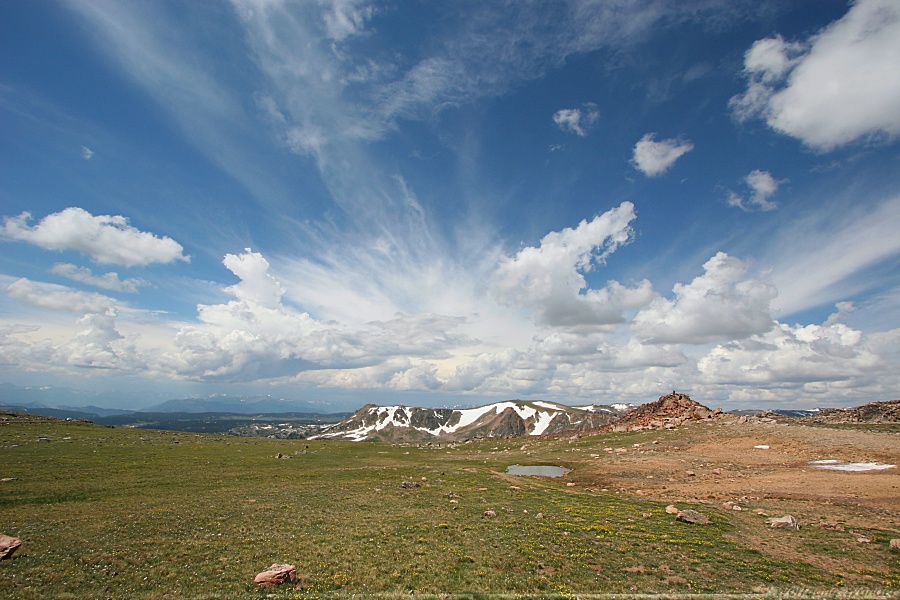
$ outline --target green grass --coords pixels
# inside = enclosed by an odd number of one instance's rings
[[[802,561],[779,561],[742,545],[734,515],[710,506],[695,507],[712,517],[709,527],[677,523],[661,503],[567,487],[563,481],[533,478],[508,479],[499,475],[509,464],[561,464],[569,445],[552,441],[528,441],[530,456],[520,450],[521,440],[420,448],[367,443],[250,439],[60,423],[0,424],[0,476],[19,479],[0,483],[0,531],[24,540],[14,558],[0,563],[0,598],[133,598],[306,597],[422,594],[475,596],[483,594],[570,596],[596,593],[627,594],[751,593],[773,588],[838,589],[845,574],[831,574]],[[296,564],[299,584],[259,590],[252,583],[254,575],[276,561]],[[895,558],[892,571],[872,570],[868,584],[872,590],[897,589]],[[611,444],[608,437],[579,439],[580,449]],[[815,542],[817,531],[795,533],[798,543]],[[419,488],[400,489],[403,481],[418,482]],[[292,456],[289,460],[274,459],[276,452]]]

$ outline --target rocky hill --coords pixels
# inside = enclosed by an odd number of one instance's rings
[[[510,401],[469,409],[439,409],[398,406],[386,406],[366,405],[349,418],[326,429],[314,438],[320,439],[377,440],[394,442],[431,440],[454,441],[479,438],[550,435],[554,434],[598,430],[613,422],[633,407],[629,405],[571,407],[551,402],[538,401],[534,402]]]
[[[711,410],[705,406],[693,400],[686,394],[673,392],[662,396],[656,401],[642,405],[624,415],[616,421],[608,426],[609,430],[620,432],[625,431],[635,431],[647,429],[673,429],[687,421],[694,420],[710,420],[722,413],[721,409]]]
[[[896,423],[900,422],[900,399],[882,402],[874,402],[857,407],[847,408],[832,408],[822,409],[815,415],[802,418],[798,421],[809,423],[844,424],[873,424]]]

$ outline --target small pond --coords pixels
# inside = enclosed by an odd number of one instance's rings
[[[530,466],[512,465],[507,468],[506,474],[521,476],[560,477],[568,473],[572,470],[554,466]]]

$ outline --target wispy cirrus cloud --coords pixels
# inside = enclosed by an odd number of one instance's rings
[[[108,290],[130,293],[135,293],[142,287],[151,286],[150,282],[139,278],[120,279],[117,272],[108,272],[102,275],[96,275],[88,268],[66,263],[57,263],[50,269],[51,273],[82,283]]]
[[[814,307],[844,301],[885,282],[857,277],[864,271],[900,255],[900,239],[893,233],[900,219],[900,196],[890,196],[865,211],[847,204],[825,207],[819,213],[806,215],[790,222],[777,234],[760,260],[771,266],[773,282],[779,290],[778,296],[772,303],[780,315],[788,315]]]
[[[562,131],[573,133],[582,137],[586,136],[588,131],[596,122],[599,118],[599,112],[594,104],[586,104],[583,111],[581,108],[567,109],[562,109],[553,114],[553,120]]]

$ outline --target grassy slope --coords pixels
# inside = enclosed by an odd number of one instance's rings
[[[567,487],[564,481],[500,476],[508,464],[559,464],[578,469],[577,459],[563,460],[569,441],[529,442],[530,457],[520,450],[521,439],[445,447],[415,448],[372,443],[285,441],[108,428],[76,422],[0,423],[0,476],[19,479],[0,483],[0,532],[18,537],[25,542],[13,559],[0,562],[0,596],[13,598],[158,597],[308,597],[357,594],[501,592],[515,594],[748,592],[797,586],[822,590],[838,589],[841,578],[798,560],[780,561],[743,546],[734,515],[717,507],[698,506],[714,523],[704,527],[675,522],[662,503]],[[253,576],[275,561],[296,564],[300,585],[255,590]],[[872,589],[898,589],[897,569],[871,575]],[[579,446],[631,445],[627,435],[580,439]],[[816,530],[791,533],[801,545],[816,545]],[[400,489],[403,481],[417,481],[421,488]],[[278,452],[291,456],[291,460],[275,460]],[[490,508],[497,516],[483,517]]]

